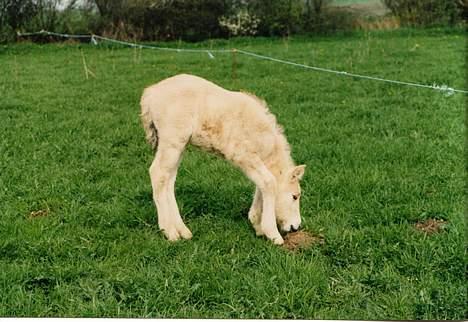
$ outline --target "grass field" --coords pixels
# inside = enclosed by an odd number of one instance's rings
[[[464,191],[464,95],[447,96],[431,90],[404,87],[315,72],[237,55],[236,79],[231,77],[232,54],[215,54],[215,60],[204,54],[174,53],[80,44],[58,44],[38,45],[27,43],[0,47],[0,316],[135,317],[365,319],[466,319]],[[293,253],[256,237],[246,218],[254,186],[237,170],[221,159],[190,148],[184,155],[175,189],[183,218],[194,234],[193,240],[171,244],[158,232],[148,172],[152,154],[139,123],[139,98],[144,87],[181,72],[200,75],[230,89],[243,89],[264,97],[284,128],[297,163],[307,163],[301,208],[306,231],[324,235],[325,243]],[[346,38],[243,39],[202,43],[194,46],[237,47],[302,63],[401,80],[464,88],[465,39],[462,32],[408,32],[367,33]],[[415,228],[416,223],[432,218],[447,221],[440,233],[426,234]],[[81,52],[95,76],[86,81]]]

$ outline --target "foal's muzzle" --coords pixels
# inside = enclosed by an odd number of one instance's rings
[[[292,225],[287,226],[283,226],[281,230],[285,233],[291,232],[295,232],[299,230],[300,226],[300,224],[296,225],[290,224]]]

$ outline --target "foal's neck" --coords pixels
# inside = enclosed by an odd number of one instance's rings
[[[287,171],[293,167],[294,167],[294,163],[290,155],[290,151],[289,146],[284,138],[277,143],[274,150],[274,152],[266,162],[265,162],[267,167],[278,181],[282,175]]]

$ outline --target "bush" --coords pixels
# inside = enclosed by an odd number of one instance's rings
[[[94,33],[122,39],[137,40],[169,40],[180,39],[192,41],[229,36],[284,36],[300,33],[315,34],[351,30],[362,25],[353,12],[344,7],[330,6],[331,0],[70,0],[66,8],[58,9],[58,4],[65,0],[0,0],[0,42],[15,40],[15,31],[35,31],[41,29],[65,33]],[[468,0],[381,0],[393,13],[392,19],[403,26],[439,26],[454,25],[468,17]]]
[[[158,0],[88,0],[95,5],[101,18],[91,29],[97,33],[102,33],[122,38],[150,40],[159,39],[167,40],[172,39],[180,39],[194,41],[215,37],[246,35],[273,36],[283,36],[299,33],[312,33],[341,30],[348,28],[351,24],[345,13],[328,10],[328,5],[332,0]]]
[[[468,19],[468,0],[458,0],[458,2],[457,2],[459,10],[461,14],[461,18],[466,22]]]
[[[0,3],[0,42],[10,41],[15,38],[15,31],[20,29],[24,25],[28,24],[29,20],[37,14],[37,7],[35,3],[31,0],[22,1],[16,0],[2,0]]]
[[[261,20],[255,15],[249,11],[248,4],[247,0],[236,0],[231,3],[228,13],[219,18],[219,22],[220,26],[228,31],[230,35],[235,36],[252,36],[258,34],[258,26]]]
[[[322,34],[327,34],[336,32],[347,31],[355,29],[355,23],[357,18],[354,12],[348,9],[344,6],[330,6],[331,0],[305,0],[304,5],[305,5],[304,16],[304,29],[307,33]]]
[[[263,0],[257,2],[257,8],[260,12],[258,15],[262,21],[261,25],[260,34],[267,36],[270,35],[277,35],[281,36],[298,33],[319,34],[336,32],[353,28],[354,17],[352,13],[330,6],[331,0],[282,0],[274,1],[274,6],[268,1]]]
[[[249,12],[250,12],[260,19],[258,27],[258,34],[264,36],[285,36],[293,33],[302,32],[303,26],[301,19],[302,17],[302,1],[294,0],[253,0],[249,2]]]
[[[137,0],[129,1],[119,0],[115,1],[105,0],[93,0],[101,17],[98,25],[93,25],[93,29],[100,33],[110,34],[124,38],[135,38],[147,40],[162,39],[181,39],[195,41],[211,37],[219,37],[225,35],[218,22],[219,18],[227,11],[224,1],[214,0],[183,0],[161,1]]]
[[[341,22],[342,14],[338,11],[334,12],[332,11],[328,11],[328,6],[331,0],[305,0],[304,21],[304,29],[309,32],[321,32],[328,31],[328,28],[331,27],[335,29]]]
[[[467,3],[464,0],[383,0],[384,3],[391,12],[400,19],[401,25],[412,26],[442,26],[453,25],[461,21],[461,3]],[[460,3],[457,5],[457,1]]]
[[[5,42],[14,40],[17,32],[46,30],[64,33],[89,33],[89,23],[92,19],[93,14],[90,8],[76,8],[76,1],[70,1],[66,7],[59,10],[58,8],[59,0],[0,0],[0,42]]]
[[[214,37],[218,37],[226,35],[223,31],[219,24],[219,18],[227,11],[227,7],[223,1],[215,0],[174,0],[171,6],[167,6],[163,15],[167,19],[162,27],[164,27],[169,37],[174,38],[195,41]]]
[[[63,11],[59,13],[59,17],[56,28],[60,32],[72,34],[88,34],[92,32],[92,25],[97,23],[96,22],[99,18],[95,12],[81,8],[68,8]]]

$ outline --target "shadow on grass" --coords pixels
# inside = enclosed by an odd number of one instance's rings
[[[182,184],[176,186],[176,197],[180,212],[185,220],[195,220],[200,217],[207,215],[215,215],[225,219],[232,219],[236,221],[246,219],[251,202],[252,192],[247,189],[243,189],[234,191],[221,191],[230,189],[228,188],[217,187],[206,185],[198,185]],[[143,219],[149,224],[153,224],[156,211],[151,190],[139,190],[135,195],[129,197],[129,199],[134,206],[145,211]],[[223,196],[231,196],[228,198],[223,198]]]

